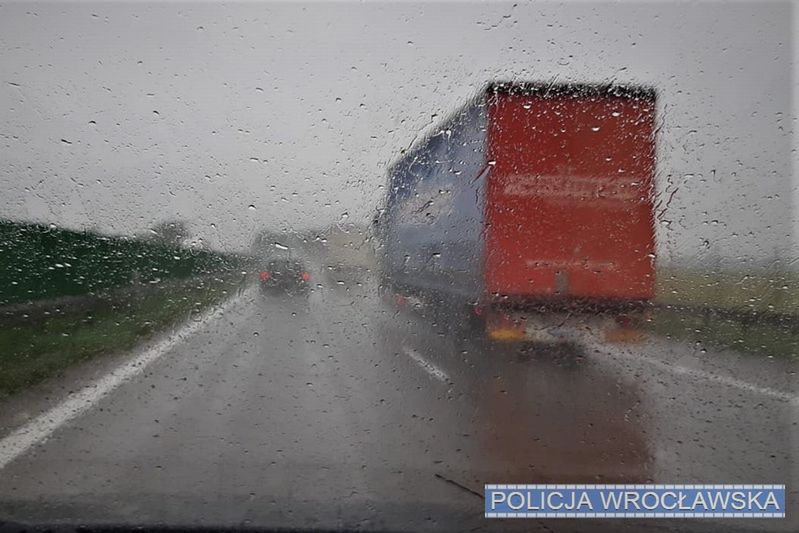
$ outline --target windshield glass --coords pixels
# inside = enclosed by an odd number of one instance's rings
[[[795,7],[790,2],[422,2],[83,3],[9,3],[0,5],[0,124],[0,520],[16,524],[145,525],[363,530],[730,530],[797,530],[797,370],[799,366],[799,269],[795,127]],[[676,484],[786,484],[787,519],[761,519],[507,520],[485,517],[485,484]]]

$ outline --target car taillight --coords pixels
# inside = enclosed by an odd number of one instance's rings
[[[264,281],[269,279],[270,277],[270,273],[265,271],[261,271],[260,273],[259,271],[259,277],[261,281]]]
[[[307,272],[302,272],[301,276],[302,280],[307,282],[308,281],[310,280],[310,274]]]

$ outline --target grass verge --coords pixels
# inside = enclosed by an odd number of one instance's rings
[[[662,268],[657,271],[656,286],[657,302],[664,304],[711,307],[716,309],[741,310],[756,312],[799,314],[799,275],[795,272],[770,272],[766,271],[748,272],[717,271],[682,268]]]
[[[796,272],[770,272],[765,270],[750,272],[719,271],[683,268],[661,268],[657,276],[657,303],[685,307],[678,309],[661,308],[656,311],[650,327],[654,334],[666,337],[697,342],[702,347],[729,348],[742,353],[799,360],[799,337],[795,327],[765,319],[765,315],[799,316],[799,279]],[[732,316],[729,312],[740,313],[739,317]]]
[[[799,337],[789,328],[776,324],[760,322],[746,323],[737,320],[716,316],[683,310],[657,309],[654,314],[650,327],[652,332],[663,337],[696,342],[698,349],[714,347],[731,349],[747,354],[785,358],[799,361]]]
[[[113,295],[84,310],[26,320],[22,317],[6,317],[5,324],[0,323],[0,397],[7,396],[57,374],[70,366],[103,354],[130,349],[143,340],[178,324],[191,316],[224,299],[241,285],[240,279],[205,278],[160,287],[150,288],[133,297],[129,295],[116,301]]]

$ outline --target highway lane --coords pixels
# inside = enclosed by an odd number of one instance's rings
[[[636,360],[637,349],[656,361],[689,365],[688,358],[674,359],[681,345],[659,342],[628,348],[593,346],[586,350],[488,345],[469,333],[452,332],[412,309],[398,309],[377,296],[374,278],[339,283],[316,270],[313,274],[319,285],[308,297],[265,295],[250,289],[219,318],[211,322],[39,444],[0,471],[0,512],[18,519],[168,523],[267,524],[296,527],[333,526],[455,530],[482,525],[482,484],[492,482],[781,482],[796,478],[790,455],[795,446],[795,402],[763,393],[763,387],[748,389]],[[767,528],[789,530],[793,526],[789,521],[760,524]],[[525,527],[518,522],[500,527]]]

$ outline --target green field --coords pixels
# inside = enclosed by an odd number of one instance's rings
[[[714,272],[686,269],[663,269],[658,272],[657,301],[661,304],[674,305],[674,309],[658,308],[650,326],[656,334],[667,337],[698,342],[703,347],[730,348],[742,353],[799,360],[799,334],[795,325],[799,318],[799,277],[796,273],[758,272],[748,273]],[[774,316],[783,316],[783,322],[774,321]],[[737,316],[732,312],[740,312]]]
[[[692,269],[663,268],[658,271],[656,289],[658,302],[666,304],[697,306],[704,306],[721,309],[738,309],[751,311],[796,314],[799,310],[799,274],[761,271],[757,272],[717,272]]]
[[[122,298],[111,295],[106,299],[96,302],[81,311],[73,311],[60,316],[40,317],[28,320],[19,316],[6,316],[0,320],[0,397],[8,395],[55,375],[74,364],[100,355],[130,349],[143,340],[186,320],[191,316],[223,300],[241,285],[240,277],[198,279],[163,287],[151,288],[133,299],[127,294]]]
[[[703,314],[665,309],[660,309],[655,312],[651,325],[652,332],[665,337],[699,342],[698,348],[710,348],[714,347],[727,348],[749,354],[787,358],[799,360],[799,336],[786,327],[767,323],[757,322],[745,324],[737,320],[717,317],[708,319]]]
[[[247,263],[245,257],[204,250],[195,250],[152,239],[131,239],[28,223],[0,221],[0,396],[10,394],[58,373],[69,366],[102,354],[128,349],[154,333],[166,330],[202,309],[222,300],[241,283],[240,269]]]

